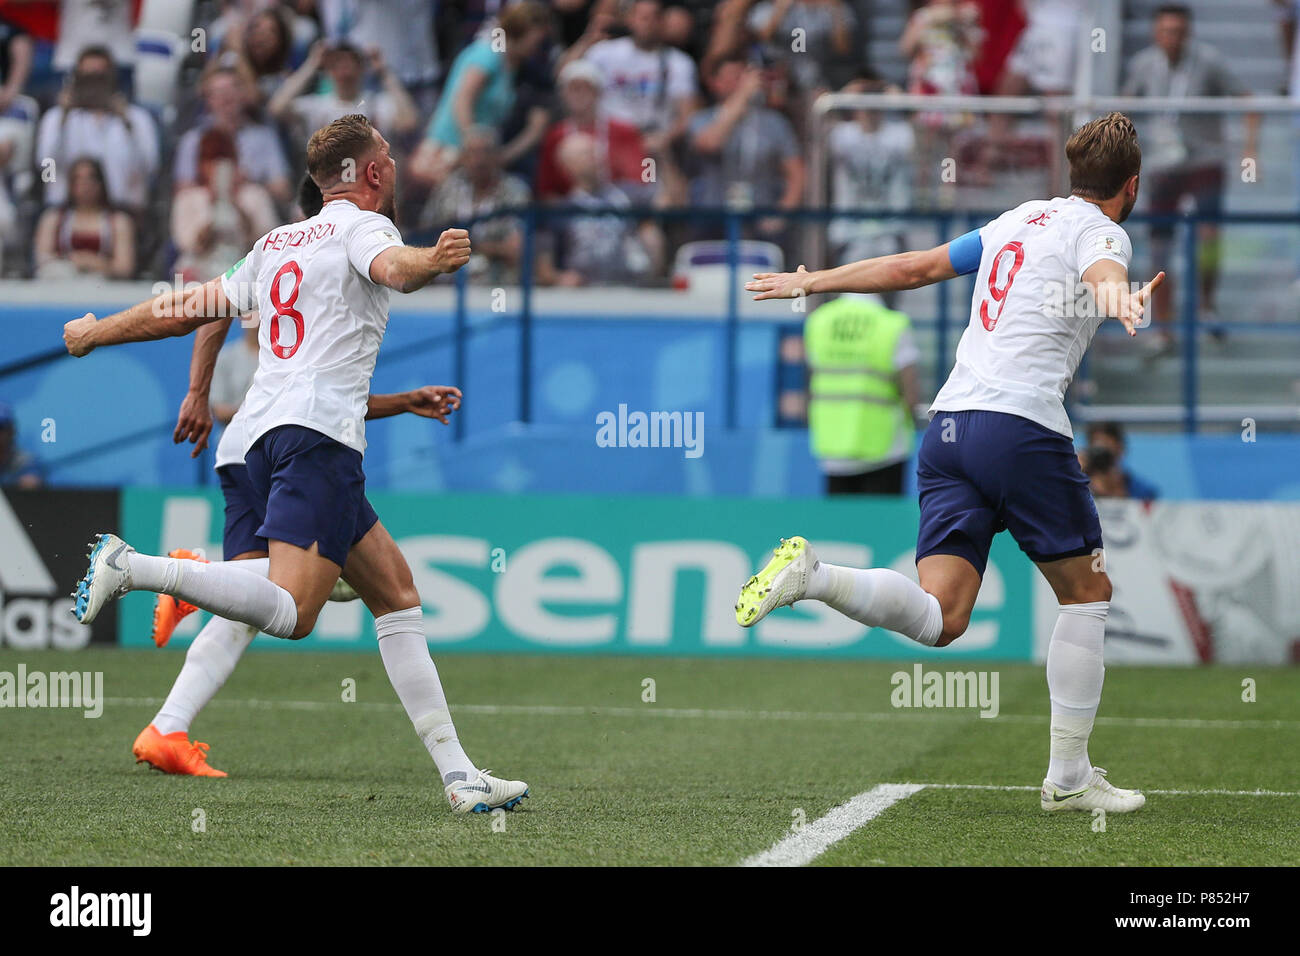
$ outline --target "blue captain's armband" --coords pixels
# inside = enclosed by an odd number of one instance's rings
[[[949,242],[949,258],[951,264],[958,275],[972,274],[978,270],[982,255],[982,242],[978,229],[967,233]]]

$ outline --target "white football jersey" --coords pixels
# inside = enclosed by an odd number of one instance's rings
[[[214,468],[220,468],[229,465],[244,464],[245,447],[244,443],[243,406],[241,406],[223,430],[215,452]]]
[[[241,407],[244,453],[268,430],[288,423],[308,427],[364,454],[364,424],[371,378],[388,319],[390,290],[370,280],[370,264],[381,251],[404,243],[390,218],[360,209],[348,200],[333,200],[314,218],[277,228],[259,240],[250,253],[223,276],[223,286],[230,301],[243,312],[256,307],[260,313],[258,369]]]
[[[1108,258],[1128,267],[1133,251],[1125,230],[1103,214],[1097,206],[1076,196],[1031,201],[1001,215],[980,229],[982,255],[972,298],[970,321],[960,340],[953,369],[929,411],[990,410],[1018,415],[1072,438],[1071,425],[1064,406],[1064,395],[1095,332],[1104,319],[1080,285],[1083,273],[1097,261]]]

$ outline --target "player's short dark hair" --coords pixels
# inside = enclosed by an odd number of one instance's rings
[[[1111,421],[1096,421],[1088,424],[1087,434],[1090,444],[1096,435],[1102,435],[1111,439],[1123,448],[1126,444],[1124,428],[1119,422]]]
[[[1135,127],[1130,119],[1123,113],[1114,112],[1089,122],[1075,130],[1067,142],[1065,151],[1068,162],[1071,193],[1088,199],[1105,200],[1115,196],[1130,178],[1139,173],[1141,165],[1141,152]]]
[[[1161,5],[1155,9],[1152,18],[1154,20],[1166,15],[1178,16],[1190,22],[1193,16],[1191,7],[1185,4],[1179,3],[1167,3]]]
[[[304,175],[300,183],[297,195],[297,203],[307,219],[319,214],[323,207],[323,196],[319,186],[315,182],[310,175]]]
[[[351,160],[357,163],[374,145],[374,128],[366,116],[356,113],[343,116],[320,128],[310,138],[307,148],[307,173],[322,190],[337,183],[341,177],[345,162]]]

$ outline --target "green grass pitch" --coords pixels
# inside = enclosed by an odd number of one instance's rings
[[[230,773],[229,779],[173,778],[134,764],[129,748],[181,667],[181,651],[0,652],[0,671],[103,671],[106,703],[100,719],[61,709],[0,709],[0,864],[72,865],[547,864],[735,864],[783,839],[800,813],[810,822],[878,783],[982,784],[1034,790],[926,789],[896,804],[815,859],[823,865],[1300,865],[1300,797],[1197,793],[1154,795],[1137,815],[1109,818],[1104,832],[1094,832],[1089,814],[1042,814],[1036,797],[1047,755],[1046,686],[1039,665],[982,665],[1000,673],[1001,716],[982,720],[974,710],[894,710],[889,675],[910,665],[880,663],[545,656],[442,655],[438,659],[463,744],[481,765],[530,782],[533,797],[509,815],[452,816],[433,767],[388,684],[377,655],[311,653],[288,649],[249,653],[215,702],[197,720],[191,736],[211,744],[210,763]],[[1300,791],[1300,669],[1224,666],[1198,669],[1110,668],[1090,754],[1121,785],[1151,790]],[[975,665],[930,658],[927,669],[969,670]],[[1256,681],[1257,703],[1242,702],[1242,680]],[[644,679],[654,679],[655,702],[642,702]],[[355,681],[356,703],[341,700],[346,679]]]

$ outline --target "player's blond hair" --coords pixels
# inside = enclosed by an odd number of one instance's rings
[[[1068,163],[1071,193],[1090,199],[1099,200],[1109,199],[1119,193],[1128,179],[1140,172],[1141,152],[1135,127],[1129,117],[1119,112],[1114,112],[1093,120],[1076,129],[1067,142],[1065,150]]]
[[[328,189],[340,180],[347,160],[351,160],[360,165],[361,158],[374,147],[373,126],[365,115],[353,113],[343,116],[320,128],[312,135],[307,146],[306,161],[308,174],[322,190]]]

